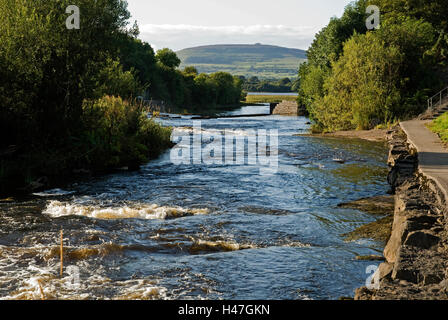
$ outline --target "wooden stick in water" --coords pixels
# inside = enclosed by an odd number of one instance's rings
[[[60,276],[62,279],[63,273],[63,231],[61,228],[60,235]]]

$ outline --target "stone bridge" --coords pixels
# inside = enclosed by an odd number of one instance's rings
[[[284,100],[280,103],[276,104],[271,104],[271,114],[276,115],[298,116],[305,116],[307,111],[303,108],[298,106],[297,102]]]

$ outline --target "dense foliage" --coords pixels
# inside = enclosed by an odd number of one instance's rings
[[[288,78],[284,78],[279,80],[261,80],[257,77],[250,77],[248,80],[244,77],[240,77],[243,81],[243,89],[247,92],[265,92],[280,93],[284,93],[297,92],[299,85],[299,79],[292,80]]]
[[[301,85],[299,92],[299,103],[306,106],[315,124],[315,130],[328,131],[351,129],[368,129],[380,124],[385,124],[417,115],[424,110],[426,97],[439,89],[446,75],[447,25],[443,15],[447,13],[446,4],[441,0],[432,1],[398,0],[379,0],[373,1],[359,0],[347,6],[342,18],[333,18],[328,25],[319,33],[308,51],[308,62],[300,67],[299,74]],[[366,25],[366,7],[371,4],[377,5],[381,11],[381,24],[378,30],[368,31]]]
[[[175,53],[167,48],[155,53],[150,45],[137,39],[138,25],[128,26],[130,15],[127,9],[127,2],[120,0],[78,0],[76,4],[80,9],[80,29],[67,29],[66,20],[70,16],[65,9],[73,3],[68,0],[0,0],[0,192],[8,190],[12,182],[16,188],[41,176],[59,175],[75,169],[85,168],[99,170],[122,165],[135,166],[153,156],[169,145],[170,129],[162,127],[147,117],[144,108],[135,102],[135,97],[144,96],[148,99],[164,100],[168,104],[179,106],[199,105],[205,108],[210,105],[237,103],[241,97],[241,80],[228,74],[200,75],[190,68],[183,71],[177,69],[180,63]]]

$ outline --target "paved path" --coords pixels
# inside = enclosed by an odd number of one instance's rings
[[[404,132],[407,134],[408,140],[416,149],[418,153],[419,165],[419,171],[427,177],[436,182],[436,183],[443,193],[447,202],[448,202],[448,149],[445,149],[438,135],[430,131],[425,125],[432,121],[410,120],[412,121],[401,122],[400,125]]]

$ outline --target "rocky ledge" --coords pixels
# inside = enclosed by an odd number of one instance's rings
[[[413,146],[408,144],[406,134],[397,126],[386,134],[389,145],[389,170],[388,180],[395,195],[395,204],[392,231],[383,253],[386,262],[381,263],[373,278],[371,288],[363,287],[356,290],[355,300],[436,299],[448,299],[448,236],[446,200],[434,182],[419,174],[417,170],[418,164],[418,158]]]

